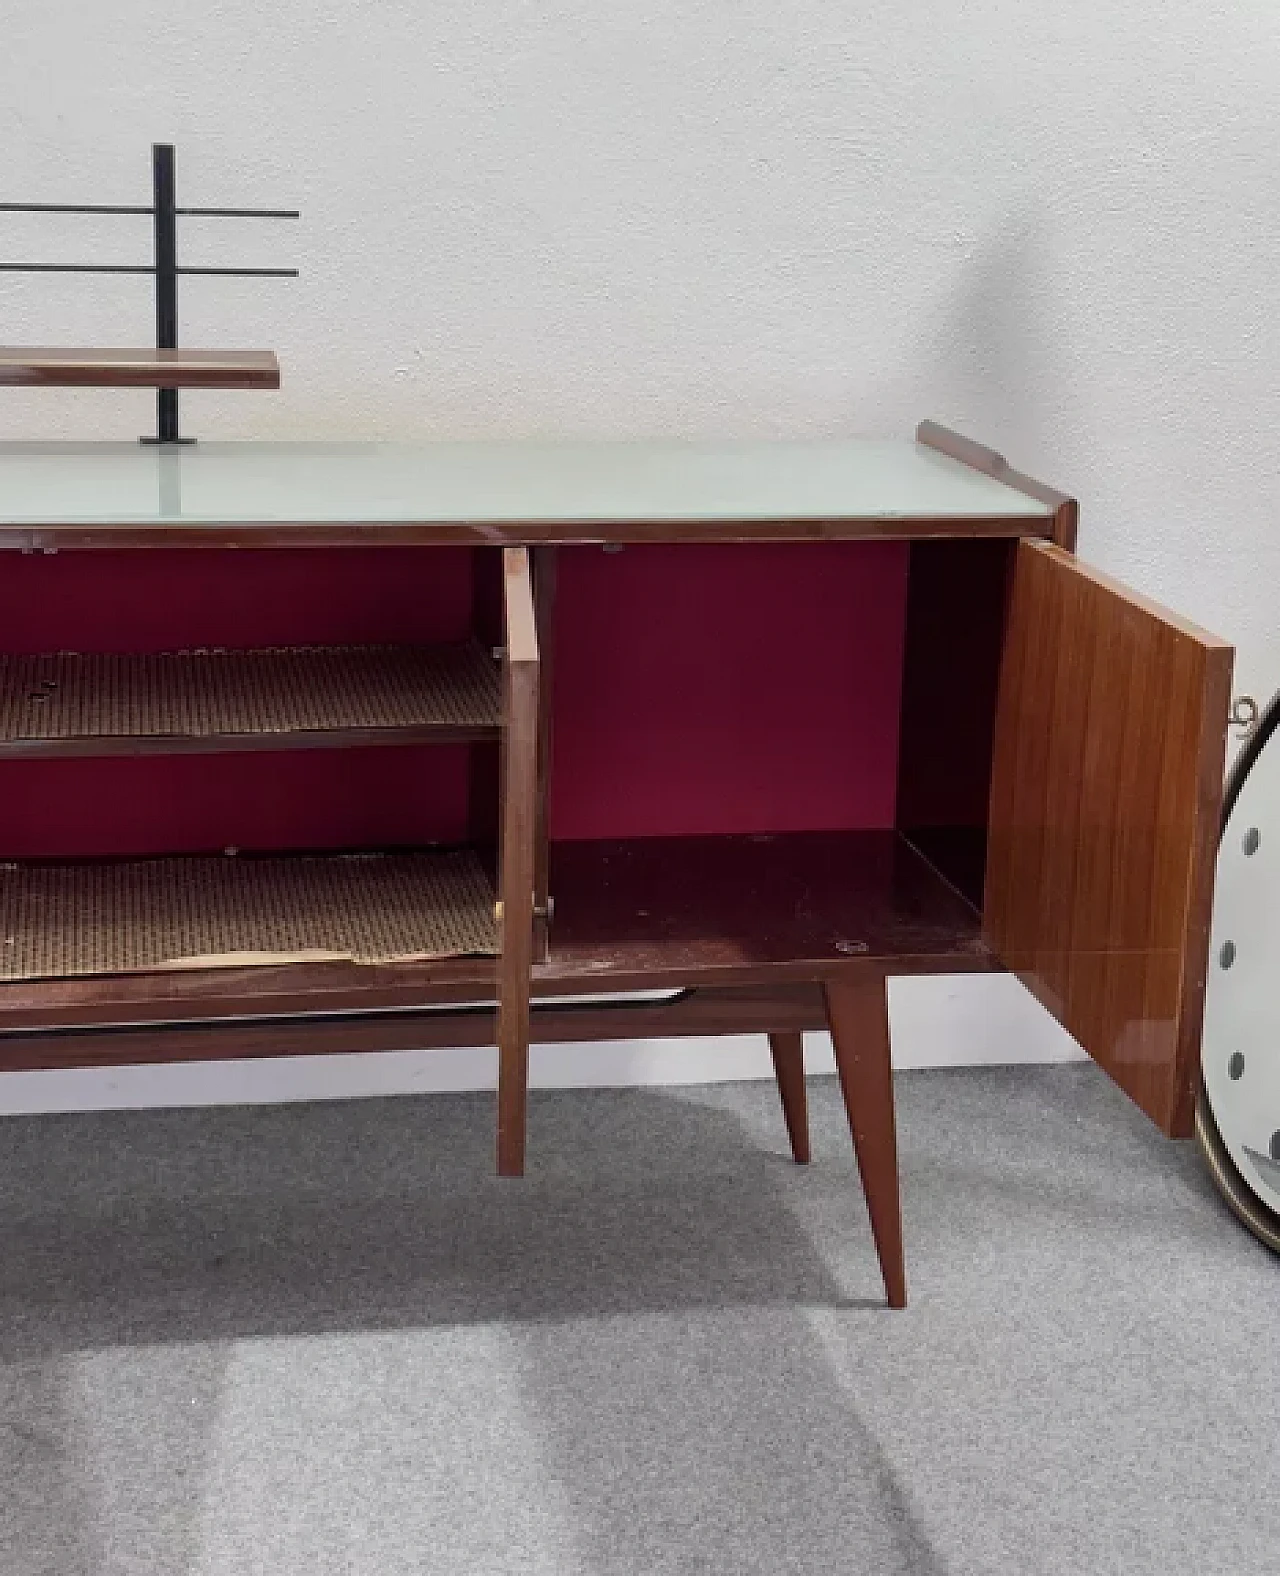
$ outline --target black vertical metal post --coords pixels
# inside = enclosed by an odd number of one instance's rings
[[[178,340],[176,210],[174,145],[156,144],[153,149],[154,239],[156,325],[156,343],[158,349],[176,349]],[[178,393],[177,389],[159,389],[157,393],[157,442],[162,443],[180,443]]]
[[[159,351],[178,349],[178,314],[177,283],[179,274],[232,277],[297,277],[295,268],[178,267],[176,219],[181,216],[289,219],[299,218],[298,211],[255,208],[179,208],[176,203],[175,152],[172,144],[153,144],[153,201],[150,206],[130,205],[0,202],[0,213],[152,215],[154,222],[154,260],[152,265],[104,263],[0,262],[0,273],[12,272],[150,275],[155,279],[156,345]],[[157,434],[140,438],[141,443],[177,446],[195,441],[180,436],[178,389],[157,389]]]

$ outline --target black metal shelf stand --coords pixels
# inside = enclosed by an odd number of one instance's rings
[[[162,350],[178,349],[178,276],[196,276],[296,278],[297,268],[247,268],[180,266],[177,260],[177,221],[178,217],[299,219],[298,210],[238,208],[185,208],[176,204],[175,151],[173,144],[152,144],[153,200],[151,206],[123,205],[0,202],[0,212],[154,216],[154,259],[151,265],[85,264],[0,262],[0,272],[107,273],[153,275],[155,282],[156,348]],[[141,442],[174,445],[195,441],[180,436],[178,390],[174,388],[157,389],[157,429],[155,435],[142,438]]]

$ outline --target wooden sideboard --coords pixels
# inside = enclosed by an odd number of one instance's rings
[[[994,453],[926,422],[913,442],[587,443],[0,445],[0,1070],[446,1045],[499,1045],[498,1158],[504,1175],[523,1171],[529,1042],[768,1033],[794,1156],[809,1159],[800,1035],[829,1026],[890,1304],[905,1302],[885,984],[889,975],[1011,968],[1166,1133],[1190,1131],[1231,665],[1230,647],[1078,562],[1074,501],[1012,470]]]

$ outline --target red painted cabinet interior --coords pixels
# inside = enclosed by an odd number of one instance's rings
[[[797,544],[639,545],[613,551],[581,546],[559,550],[556,601],[550,835],[559,840],[673,835],[889,828],[894,823],[909,551],[907,543],[813,543]]]
[[[65,552],[47,556],[6,554],[0,564],[0,647],[9,652],[156,652],[204,647],[426,643],[462,640],[488,619],[475,555],[469,548],[468,549],[182,550]],[[0,857],[133,854],[404,845],[462,841],[468,836],[472,783],[483,749],[435,744],[427,747],[12,761],[0,762]]]
[[[816,543],[562,548],[556,601],[550,834],[560,840],[680,834],[882,828],[894,825],[909,547],[902,543]],[[493,637],[495,556],[484,549],[374,549],[7,554],[0,576],[0,631],[8,652],[155,652],[196,647],[429,642]],[[4,858],[459,842],[471,833],[479,751],[464,745],[411,748],[0,762]]]

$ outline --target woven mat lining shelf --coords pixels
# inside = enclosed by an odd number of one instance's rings
[[[443,727],[481,731],[497,729],[501,710],[498,666],[476,642],[451,645],[322,647],[190,651],[150,655],[112,654],[0,655],[0,743],[105,738],[198,738],[328,731]]]
[[[0,980],[18,980],[331,959],[381,963],[497,953],[497,938],[492,888],[475,853],[465,849],[423,853],[283,856],[205,856],[75,864],[35,862],[0,867]]]

